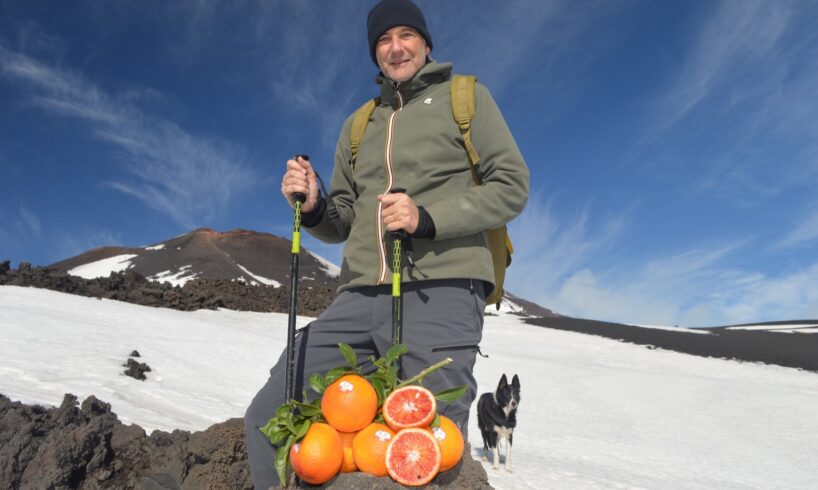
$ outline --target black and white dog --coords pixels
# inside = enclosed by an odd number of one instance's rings
[[[520,384],[518,376],[515,374],[510,385],[504,373],[500,380],[495,393],[485,393],[481,395],[477,406],[478,424],[481,431],[484,445],[483,460],[488,461],[487,455],[490,449],[493,453],[493,469],[499,469],[499,448],[498,443],[500,438],[504,438],[506,450],[505,465],[506,471],[511,472],[511,453],[513,432],[516,425],[516,412],[520,402]]]

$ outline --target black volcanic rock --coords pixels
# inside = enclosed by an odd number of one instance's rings
[[[241,419],[233,419],[193,434],[178,430],[171,433],[156,431],[148,437],[140,426],[122,424],[110,410],[110,405],[90,396],[77,409],[77,398],[67,394],[61,406],[53,409],[25,405],[0,395],[0,481],[4,488],[212,488],[251,489],[244,440],[244,427]]]
[[[151,371],[151,368],[145,363],[140,363],[133,359],[134,358],[129,358],[123,366],[127,368],[124,372],[124,374],[133,378],[143,381],[147,379],[145,373]]]
[[[704,357],[710,357],[749,362],[772,364],[818,372],[818,335],[747,330],[733,330],[722,328],[701,329],[698,333],[685,330],[659,329],[567,317],[556,318],[532,318],[524,319],[527,323],[553,329],[570,331],[599,336],[645,346],[651,349],[659,348]],[[818,321],[808,322],[815,325]]]
[[[86,279],[68,274],[63,270],[51,267],[29,267],[28,269],[10,270],[4,274],[0,274],[0,285],[8,285],[43,288],[78,295],[124,301],[146,306],[165,307],[185,311],[204,309],[228,308],[241,311],[274,312],[286,313],[289,309],[289,288],[249,284],[222,279],[193,279],[182,287],[150,281],[134,271],[112,273],[106,278]],[[320,287],[299,288],[298,315],[316,316],[332,302],[336,294],[335,289]]]
[[[139,425],[123,425],[112,411],[110,405],[92,397],[87,398],[78,409],[76,396],[66,394],[60,407],[48,409],[10,401],[7,397],[0,395],[0,484],[5,488],[158,489],[252,489],[246,451],[243,420],[236,418],[214,425],[204,431],[191,433],[179,430],[171,432],[154,431],[149,437]],[[472,489],[482,490],[491,489],[485,471],[480,463],[473,460],[467,449],[462,463],[453,470],[441,474],[425,488]],[[387,477],[375,478],[360,472],[340,475],[322,487],[307,486],[310,488],[357,489],[384,489],[403,488]]]

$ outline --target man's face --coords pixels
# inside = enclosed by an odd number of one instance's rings
[[[413,27],[399,26],[388,30],[379,37],[375,50],[376,58],[383,74],[388,78],[397,82],[405,82],[412,78],[419,69],[425,65],[426,58],[430,51],[423,37]]]

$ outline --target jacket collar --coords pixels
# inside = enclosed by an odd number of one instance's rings
[[[438,63],[431,59],[417,72],[413,78],[399,85],[400,91],[405,103],[414,98],[430,86],[447,81],[450,77],[452,69],[452,63]],[[386,105],[393,106],[397,103],[397,98],[395,84],[392,80],[388,79],[381,72],[374,81],[381,86],[381,103]]]

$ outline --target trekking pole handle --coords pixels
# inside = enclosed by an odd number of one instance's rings
[[[392,238],[400,240],[407,239],[408,235],[406,231],[402,229],[393,231],[389,232],[389,234]],[[388,193],[391,194],[401,193],[404,194],[406,193],[406,188],[401,188],[396,187],[389,190]]]
[[[292,198],[294,202],[304,203],[307,199],[306,195],[302,193],[293,193]],[[309,161],[309,156],[305,154],[298,154],[294,156],[295,161],[296,159],[301,158],[306,161]]]

